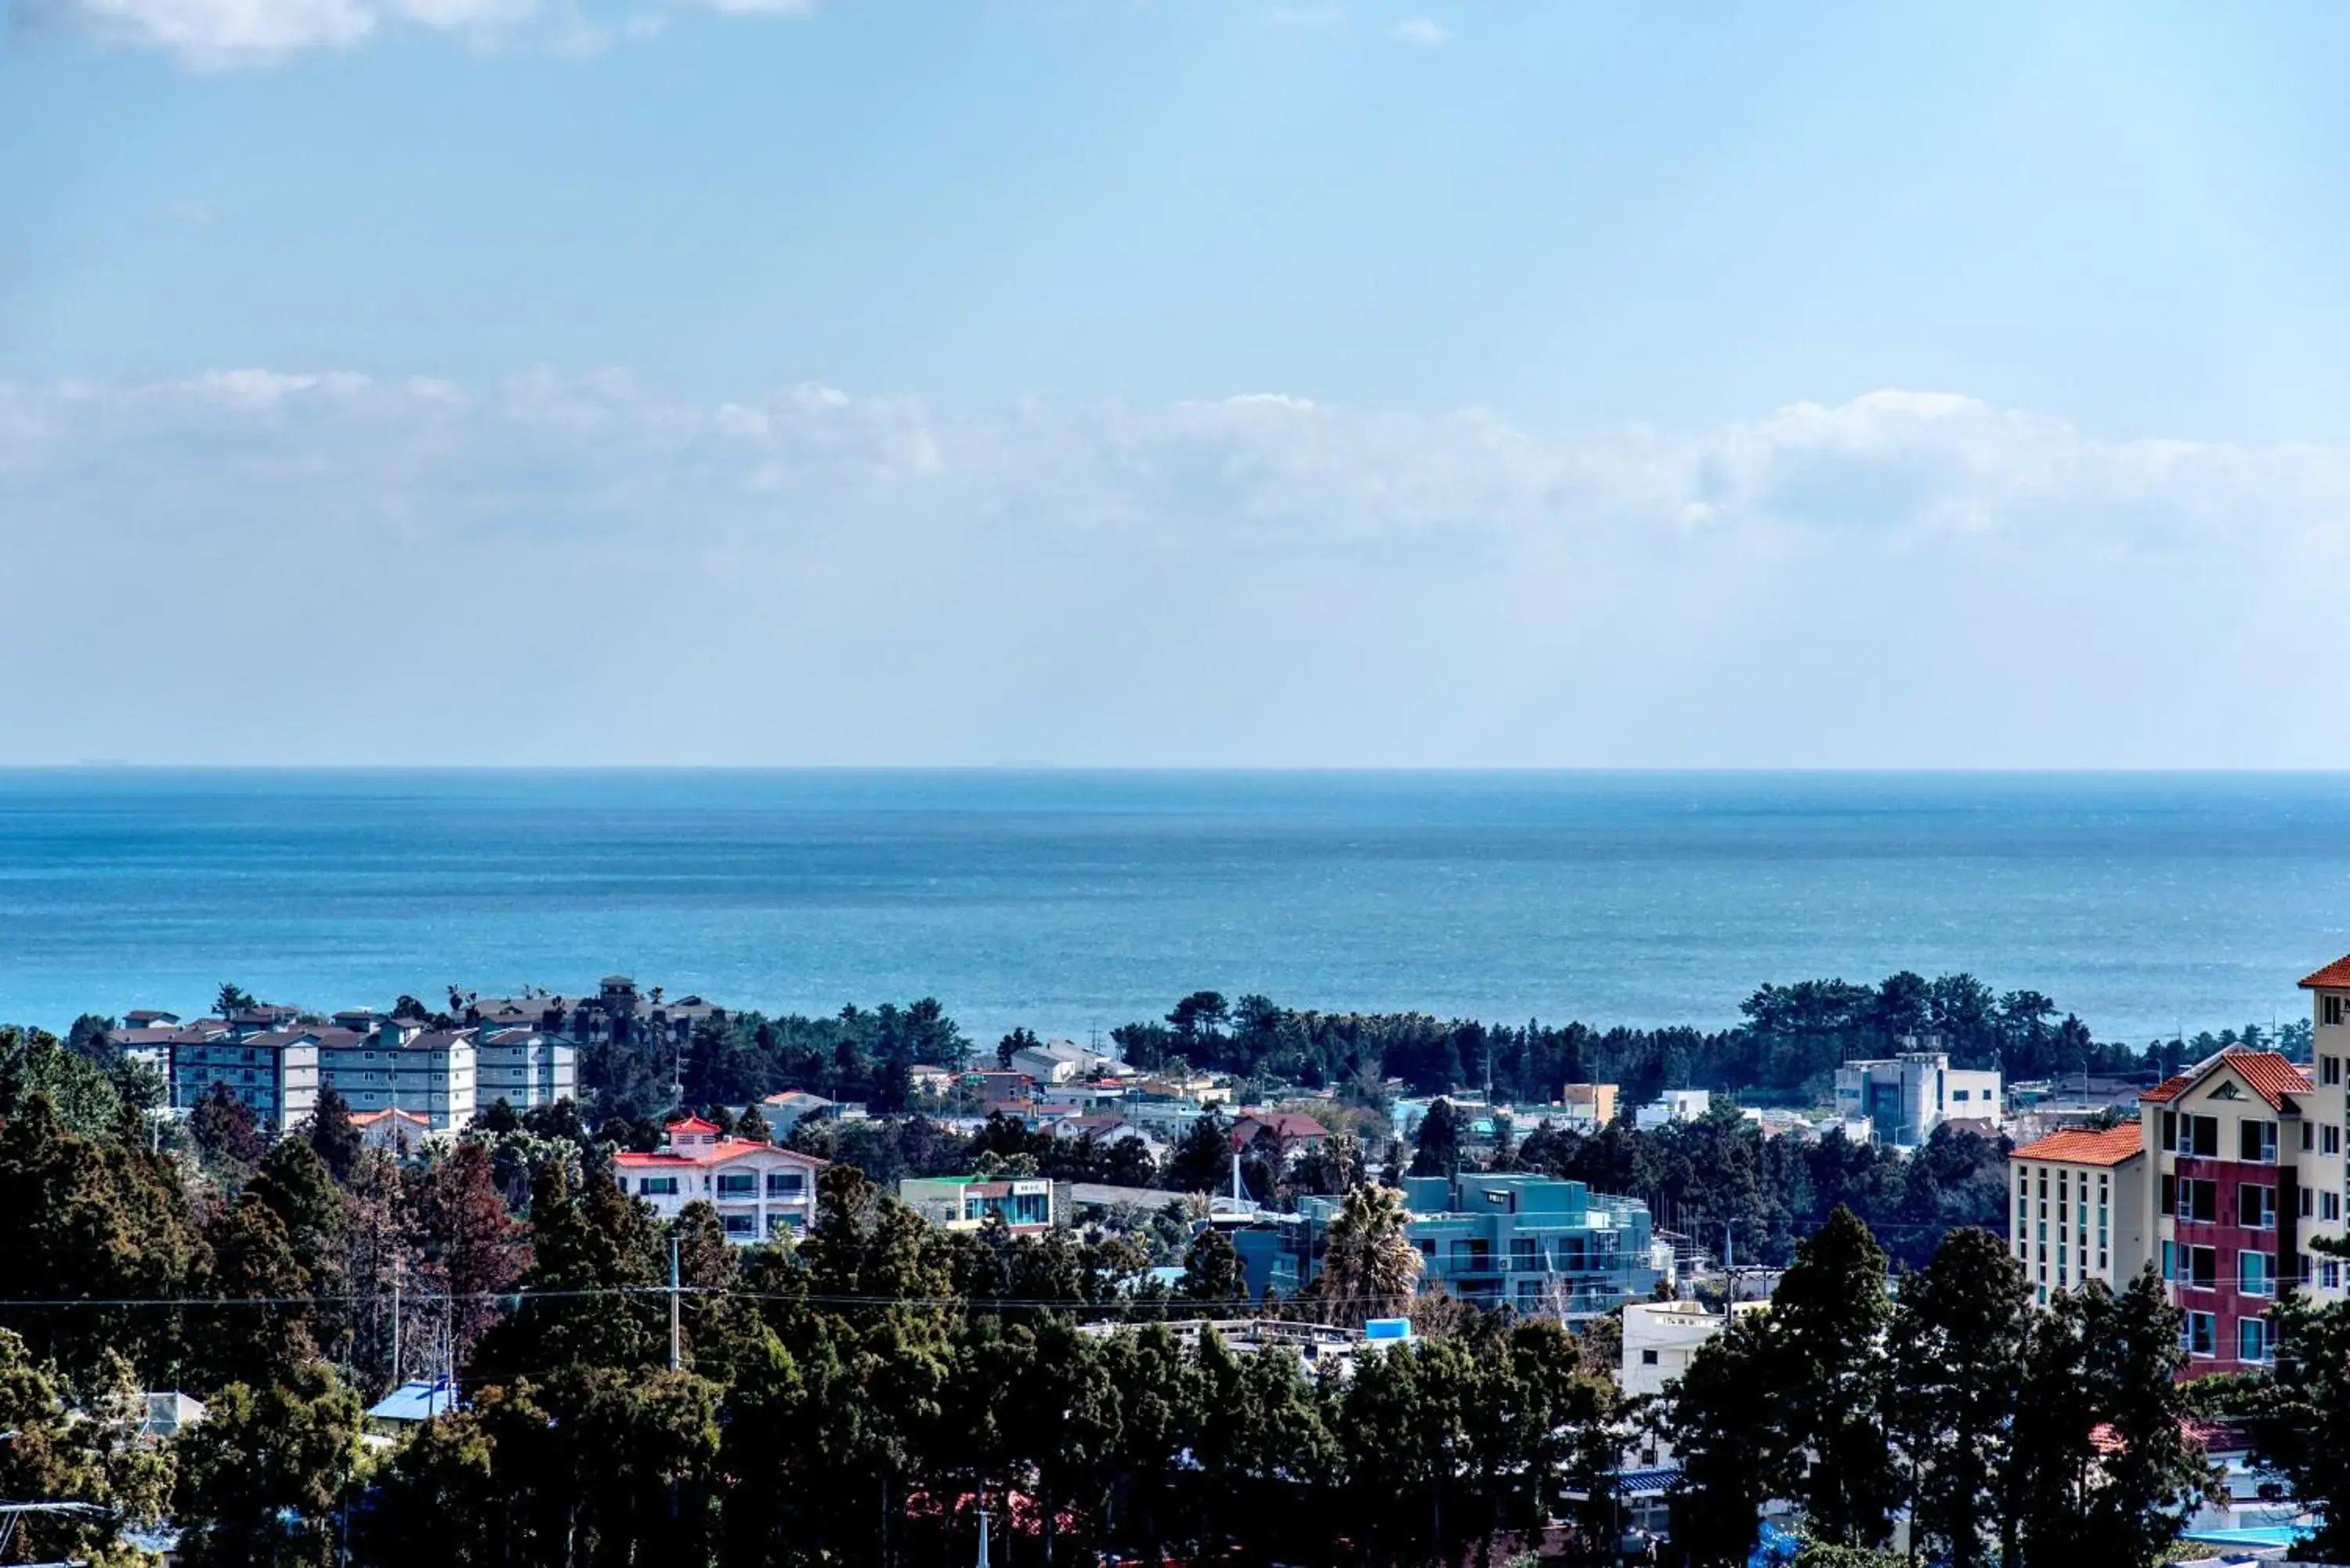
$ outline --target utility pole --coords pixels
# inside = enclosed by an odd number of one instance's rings
[[[979,1511],[979,1535],[976,1568],[990,1568],[989,1551],[989,1540],[990,1512],[983,1505]]]
[[[396,1388],[403,1384],[401,1362],[401,1285],[399,1264],[395,1259],[392,1295],[392,1314],[390,1355],[391,1385]]]
[[[680,1245],[678,1237],[673,1231],[669,1239],[670,1280],[668,1292],[670,1328],[669,1369],[674,1373],[681,1368],[681,1312],[680,1303]]]

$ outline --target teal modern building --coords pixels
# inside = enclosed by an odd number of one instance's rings
[[[1659,1280],[1649,1210],[1637,1199],[1592,1193],[1585,1183],[1528,1174],[1465,1172],[1456,1178],[1407,1178],[1408,1235],[1423,1255],[1423,1278],[1468,1301],[1489,1306],[1508,1305],[1524,1314],[1577,1319],[1597,1315],[1652,1293]]]
[[[1586,1184],[1525,1173],[1469,1173],[1454,1178],[1417,1178],[1406,1179],[1407,1236],[1423,1256],[1423,1280],[1461,1299],[1487,1306],[1507,1305],[1523,1314],[1582,1321],[1652,1294],[1660,1278],[1649,1212],[1638,1200],[1592,1193]],[[1336,1205],[1330,1199],[1308,1198],[1295,1214],[1265,1214],[1229,1231],[1256,1297],[1269,1287],[1286,1297],[1315,1278]]]

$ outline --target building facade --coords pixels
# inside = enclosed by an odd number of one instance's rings
[[[815,1223],[817,1178],[827,1161],[765,1143],[725,1137],[715,1125],[699,1117],[684,1117],[667,1124],[665,1147],[656,1152],[624,1151],[614,1156],[616,1179],[623,1191],[646,1202],[660,1220],[673,1220],[690,1202],[707,1201],[715,1209],[727,1241],[739,1246],[802,1234]]]
[[[969,1176],[924,1179],[904,1178],[899,1183],[899,1199],[931,1223],[947,1229],[972,1230],[999,1217],[1014,1233],[1035,1233],[1052,1229],[1061,1217],[1054,1181],[1042,1178],[999,1179]]]
[[[478,1034],[475,1046],[476,1097],[477,1113],[503,1099],[518,1113],[577,1097],[577,1046],[536,1029],[508,1027]]]
[[[279,1136],[292,1130],[315,1111],[320,1079],[319,1033],[299,1028],[239,1032],[233,1030],[204,1039],[197,1029],[188,1032],[200,1037],[180,1041],[171,1046],[172,1107],[181,1112],[192,1111],[219,1085],[251,1109],[259,1127]]]
[[[2150,1255],[2148,1158],[2141,1124],[2131,1121],[2106,1130],[2064,1129],[2014,1150],[2009,1161],[2012,1210],[2011,1248],[2043,1304],[2056,1292],[2076,1289],[2092,1279],[2119,1292],[2143,1269]]]
[[[1995,1133],[2002,1115],[2001,1075],[1995,1070],[1952,1069],[1946,1052],[1909,1051],[1890,1058],[1846,1062],[1835,1074],[1836,1111],[1844,1119],[1868,1118],[1878,1141],[1906,1149],[1922,1145],[1944,1121],[1988,1122]]]
[[[440,1030],[414,1019],[388,1020],[372,1034],[359,1036],[342,1030],[325,1032],[320,1054],[325,1081],[356,1111],[398,1109],[422,1116],[433,1132],[452,1132],[470,1125],[476,1112],[477,1061],[473,1034],[469,1029]]]
[[[2312,1254],[2312,1241],[2344,1235],[2342,1029],[2324,1031],[2314,1075],[2273,1052],[2230,1047],[2141,1096],[2141,1137],[2147,1155],[2158,1263],[2187,1320],[2185,1338],[2194,1374],[2262,1367],[2272,1362],[2274,1339],[2271,1311],[2281,1295],[2297,1289],[2326,1301],[2343,1294],[2343,1261]],[[2331,986],[2315,985],[2321,1012]]]
[[[1464,1173],[1456,1176],[1406,1179],[1407,1236],[1423,1256],[1423,1275],[1462,1299],[1488,1306],[1509,1305],[1523,1314],[1578,1321],[1614,1311],[1627,1301],[1648,1297],[1662,1277],[1648,1210],[1638,1200],[1592,1193],[1585,1183],[1518,1173]]]

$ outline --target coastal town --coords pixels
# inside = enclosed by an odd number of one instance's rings
[[[1819,1490],[1824,1434],[1781,1434],[1784,1455],[1723,1492],[1724,1459],[1765,1443],[1703,1391],[1775,1330],[1794,1344],[1834,1269],[1874,1360],[1831,1375],[1875,1378],[1881,1453],[1921,1464],[1932,1440],[1901,1423],[1905,1357],[1946,1272],[2003,1272],[2016,1349],[2006,1398],[2022,1401],[2040,1334],[2160,1334],[2103,1402],[2084,1396],[2079,1508],[2114,1506],[2113,1461],[2151,1397],[2175,1462],[2137,1506],[2171,1553],[2282,1553],[2327,1532],[2323,1466],[2280,1429],[2279,1368],[2345,1314],[2345,1060],[2350,1057],[2350,958],[2308,974],[2309,1026],[2223,1045],[2171,1071],[2013,1080],[1929,1035],[1837,1062],[1808,1107],[1672,1086],[1638,1099],[1613,1082],[1560,1082],[1540,1101],[1468,1087],[1416,1095],[1403,1079],[1310,1086],[1017,1032],[985,1054],[921,1007],[871,1015],[889,1056],[855,1070],[839,1046],[826,1080],[874,1085],[863,1100],[788,1084],[729,1103],[685,1094],[744,1016],[613,975],[578,997],[540,992],[316,1012],[224,988],[207,1016],[146,1008],[81,1021],[69,1041],[11,1033],[0,1147],[7,1255],[19,1260],[0,1344],[51,1405],[14,1417],[78,1433],[102,1455],[18,1524],[94,1562],[127,1549],[198,1563],[225,1559],[186,1481],[234,1409],[304,1367],[345,1403],[327,1511],[286,1525],[318,1551],[390,1561],[374,1501],[426,1482],[443,1428],[488,1422],[550,1377],[548,1346],[641,1320],[639,1346],[598,1364],[645,1395],[679,1377],[710,1389],[713,1464],[728,1465],[749,1343],[810,1355],[808,1314],[943,1311],[949,1359],[1016,1330],[1027,1378],[1051,1383],[1084,1362],[1112,1405],[1139,1397],[1107,1369],[1149,1346],[1202,1376],[1226,1362],[1283,1367],[1274,1385],[1207,1396],[1196,1419],[1238,1418],[1226,1404],[1305,1399],[1321,1433],[1255,1459],[1254,1507],[1344,1482],[1354,1445],[1415,1441],[1475,1408],[1409,1417],[1413,1430],[1350,1430],[1379,1381],[1452,1355],[1516,1360],[1480,1397],[1535,1402],[1548,1434],[1498,1486],[1436,1532],[1368,1525],[1322,1545],[1328,1561],[1454,1561],[1465,1553],[1579,1562],[1792,1562],[1816,1546],[1950,1550],[1950,1511],[1899,1478],[1856,1521]],[[1137,1525],[1136,1475],[1079,1482],[1014,1445],[941,1491],[910,1470],[873,1541],[909,1561],[993,1560],[1049,1563],[1296,1552],[1274,1515]],[[1702,1189],[1728,1147],[1813,1174],[1861,1159],[1913,1214],[1922,1190],[1942,1204],[1922,1234],[1838,1204],[1776,1256]],[[141,1301],[88,1251],[101,1200],[41,1174],[78,1148],[179,1219],[112,1210],[112,1255],[182,1251],[181,1269]],[[1605,1184],[1579,1177],[1609,1145],[1655,1152],[1705,1139],[1717,1153],[1692,1181]],[[140,1456],[180,1471],[177,1490],[78,1497]],[[620,1061],[655,1068],[654,1116],[619,1113]],[[1193,997],[1172,1016],[1204,1057],[1222,1000]],[[1159,1456],[1166,1487],[1208,1461],[1206,1428]],[[606,1526],[648,1548],[689,1539],[641,1520]],[[2031,1412],[2019,1402],[1994,1439],[2023,1455]],[[504,1542],[520,1526],[487,1503],[473,1526]],[[710,1471],[702,1530],[725,1526]],[[114,1406],[94,1397],[98,1366],[114,1368]],[[229,1354],[210,1334],[257,1336]]]

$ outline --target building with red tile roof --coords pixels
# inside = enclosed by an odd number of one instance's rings
[[[622,1190],[646,1202],[663,1220],[674,1220],[690,1202],[705,1201],[714,1206],[728,1241],[743,1245],[804,1233],[815,1221],[816,1178],[827,1161],[764,1142],[723,1137],[716,1125],[698,1116],[687,1116],[667,1124],[664,1147],[651,1152],[624,1151],[614,1156],[615,1176]]]

